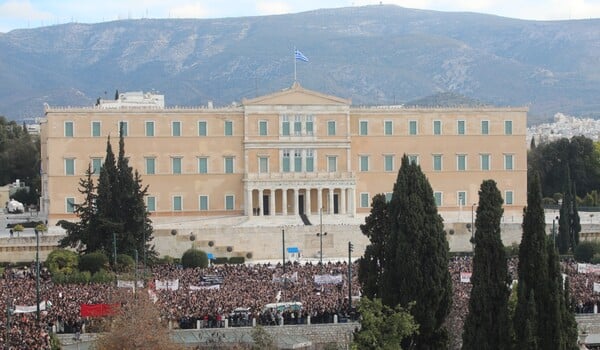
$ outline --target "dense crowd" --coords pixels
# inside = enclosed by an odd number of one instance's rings
[[[184,269],[175,265],[161,265],[153,268],[151,281],[178,281],[178,288],[159,289],[150,281],[147,289],[137,291],[147,293],[150,289],[163,318],[170,321],[173,328],[222,327],[227,323],[231,326],[252,324],[252,318],[265,325],[306,323],[310,315],[311,323],[332,322],[335,314],[339,321],[357,316],[348,304],[347,264],[343,262],[320,264],[287,263],[284,270],[282,264],[228,265],[219,265],[203,269]],[[51,304],[48,309],[41,312],[41,321],[38,327],[35,313],[22,313],[10,315],[10,330],[6,331],[7,317],[0,319],[0,344],[6,344],[8,335],[12,349],[49,349],[49,332],[73,333],[93,330],[94,319],[80,317],[80,304],[109,304],[133,291],[125,288],[118,288],[113,284],[54,284],[48,274],[43,273],[40,282],[40,300],[49,300]],[[451,348],[459,348],[462,327],[468,310],[468,303],[471,286],[465,278],[472,270],[472,261],[469,256],[451,258],[449,265],[453,288],[453,305],[446,324],[452,339]],[[7,268],[0,280],[0,306],[2,310],[19,305],[36,305],[36,280],[32,269],[22,270]],[[571,260],[562,261],[563,271],[569,279],[570,288],[577,312],[594,312],[600,300],[600,293],[593,293],[594,283],[600,283],[600,275],[592,273],[578,273],[577,263]],[[279,310],[265,307],[268,303],[297,301],[302,303],[302,309]],[[314,275],[341,276],[341,283],[314,284]],[[354,296],[360,295],[357,277],[357,265],[353,264],[352,292]],[[517,279],[517,260],[513,258],[507,262],[511,279]]]

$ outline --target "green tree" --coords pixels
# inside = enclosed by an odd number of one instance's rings
[[[414,317],[400,306],[393,308],[383,304],[381,299],[371,299],[363,297],[360,302],[358,309],[361,315],[361,328],[354,333],[354,347],[359,349],[374,350],[399,350],[403,349],[401,345],[402,341],[417,334],[419,327],[415,321]]]
[[[562,304],[562,315],[563,325],[564,329],[562,330],[565,341],[565,350],[578,350],[579,346],[577,345],[578,339],[578,326],[575,317],[575,304],[573,299],[571,298],[570,293],[569,279],[566,277],[563,291],[564,297],[564,301]]]
[[[45,264],[49,270],[52,274],[61,273],[68,275],[76,271],[78,266],[78,254],[72,251],[64,249],[56,249],[51,252],[47,257]]]
[[[386,245],[385,266],[381,291],[384,304],[393,308],[398,305],[407,308],[410,303],[415,303],[410,311],[419,325],[419,334],[406,341],[413,342],[415,349],[444,349],[448,347],[448,337],[443,325],[451,306],[451,278],[448,269],[448,245],[443,228],[442,217],[438,214],[431,186],[418,165],[410,163],[407,156],[403,157],[391,200],[388,206],[388,215],[390,219],[390,235]]]
[[[88,271],[93,274],[108,266],[108,257],[101,251],[96,251],[98,252],[93,252],[82,255],[79,259],[79,271]]]
[[[579,242],[579,234],[581,230],[580,219],[578,212],[578,207],[575,195],[574,183],[571,180],[570,171],[567,167],[564,186],[565,190],[562,203],[560,210],[558,243],[558,246],[560,254],[565,254],[570,250],[574,252]]]
[[[359,262],[358,278],[362,288],[363,295],[371,299],[381,297],[379,289],[381,287],[383,270],[385,266],[385,243],[389,234],[389,219],[387,213],[387,201],[384,194],[378,194],[373,197],[370,215],[366,217],[365,223],[360,226],[361,232],[369,238],[370,243],[366,248],[365,252]]]
[[[477,209],[476,228],[474,240],[475,245],[473,263],[473,272],[471,278],[472,288],[469,303],[469,312],[465,321],[463,335],[463,349],[511,349],[508,307],[508,300],[510,293],[508,286],[510,282],[508,276],[506,254],[501,238],[501,232],[500,225],[503,213],[503,200],[494,180],[485,180],[481,185],[479,193],[479,204]]]
[[[204,268],[208,266],[208,259],[207,254],[203,251],[196,249],[192,248],[185,251],[181,258],[181,262],[184,268],[192,268],[199,267]]]

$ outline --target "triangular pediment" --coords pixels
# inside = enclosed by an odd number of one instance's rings
[[[301,87],[299,83],[295,82],[292,87],[275,93],[243,101],[243,105],[247,106],[254,105],[350,105],[351,103],[350,99],[345,99],[338,97],[324,94]]]

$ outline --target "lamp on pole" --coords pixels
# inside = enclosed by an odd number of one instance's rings
[[[353,245],[349,240],[348,245],[348,258],[349,256],[348,263],[348,300],[349,310],[353,309],[352,308],[352,269],[351,254],[353,251]]]
[[[285,274],[285,231],[286,230],[282,229],[282,258],[283,274]]]
[[[39,232],[36,227],[34,230],[36,237],[36,314],[38,325],[40,321],[40,293],[39,280],[40,276],[39,251]]]
[[[327,236],[327,232],[323,232],[323,222],[322,213],[323,209],[322,206],[319,210],[320,216],[320,230],[317,234],[318,237],[319,235],[320,241],[320,246],[319,261],[322,269],[323,264],[323,260],[322,262],[323,256],[323,236]]]
[[[14,308],[12,306],[13,302],[7,295],[6,300],[6,330],[5,343],[6,349],[10,349],[10,330],[11,316],[14,312]]]
[[[472,233],[471,241],[473,249],[474,249],[474,235],[475,231],[474,220],[474,208],[477,204],[478,203],[474,203],[472,204],[471,217],[471,235]]]

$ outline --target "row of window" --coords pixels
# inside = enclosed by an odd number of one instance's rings
[[[363,192],[359,194],[360,201],[358,205],[362,208],[370,208],[371,202],[370,194],[366,192]],[[467,206],[467,191],[456,191],[456,199],[457,201],[455,205],[462,207]],[[514,194],[512,190],[504,191],[504,205],[513,205]],[[443,196],[444,198],[443,192],[435,191],[434,196],[436,206],[441,207],[444,203]],[[385,195],[388,202],[392,199],[392,193],[388,191]]]
[[[183,211],[184,205],[182,196],[175,195],[171,197],[171,211]],[[209,204],[209,195],[199,195],[198,200],[198,210],[203,211],[207,211],[216,208],[211,208]],[[230,194],[224,196],[224,209],[229,211],[235,209],[235,196]],[[146,196],[146,207],[149,212],[155,212],[157,207],[157,198],[154,196]],[[67,213],[74,213],[75,207],[75,198],[71,197],[67,197],[65,200],[65,207]]]
[[[281,172],[315,172],[315,152],[311,149],[301,149],[289,150],[281,151]],[[145,174],[152,175],[157,174],[157,161],[155,157],[145,157]],[[383,166],[384,172],[396,172],[395,155],[383,155],[384,159]],[[197,173],[202,174],[209,174],[209,157],[197,157]],[[226,155],[223,159],[223,173],[228,174],[234,173],[235,157]],[[491,170],[491,154],[479,154],[479,170],[486,171]],[[467,171],[468,156],[464,154],[456,154],[456,171]],[[182,167],[183,157],[171,157],[171,174],[182,174]],[[362,154],[359,158],[359,171],[367,172],[372,170],[370,163],[371,156]],[[258,156],[259,173],[270,173],[269,156]],[[443,171],[443,155],[435,153],[432,157],[432,171]],[[65,175],[75,175],[75,158],[65,158]],[[337,156],[327,156],[327,172],[338,172]],[[91,166],[92,174],[98,175],[104,158],[91,158]],[[504,154],[504,170],[514,170],[514,154]],[[415,164],[420,164],[420,155],[408,155],[409,161]]]
[[[280,136],[314,136],[314,123],[312,115],[296,115],[291,122],[288,115],[282,115],[280,119]],[[171,121],[171,136],[177,137],[182,135],[182,125],[180,121]],[[91,137],[101,137],[101,121],[91,121]],[[154,121],[145,121],[145,137],[154,137],[156,133]],[[64,133],[65,137],[74,137],[74,121],[65,121],[64,126]],[[359,120],[359,135],[364,136],[369,135],[369,120]],[[408,120],[408,135],[418,135],[419,129],[417,120]],[[258,125],[259,136],[268,136],[268,121],[264,120],[259,120]],[[389,136],[394,135],[394,125],[392,120],[384,120],[384,135]],[[337,133],[336,121],[332,120],[327,122],[327,136],[335,136]],[[442,120],[433,120],[432,131],[433,135],[442,135]],[[224,136],[233,136],[233,121],[229,120],[224,120]],[[465,135],[466,131],[466,120],[458,120],[456,126],[456,135]],[[207,136],[207,121],[198,121],[198,136]],[[488,135],[490,131],[488,120],[481,120],[480,131],[482,135]],[[504,135],[512,135],[512,121],[506,120],[504,123]],[[118,125],[124,136],[128,136],[128,122],[122,120]]]

